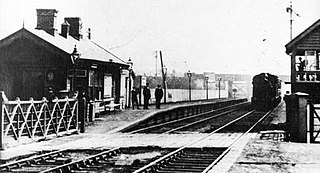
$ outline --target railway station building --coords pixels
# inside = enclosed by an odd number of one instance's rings
[[[292,92],[301,92],[309,94],[311,99],[316,102],[320,102],[320,62],[319,58],[320,52],[320,19],[317,21],[293,39],[287,44],[285,46],[286,52],[291,58],[291,88]]]
[[[91,34],[89,29],[88,36],[84,37],[81,33],[81,18],[77,17],[66,17],[61,25],[61,32],[57,33],[56,20],[57,11],[54,9],[37,9],[37,25],[35,29],[28,29],[23,27],[19,30],[3,39],[0,42],[0,90],[5,91],[6,96],[11,100],[17,97],[25,100],[31,97],[35,99],[42,99],[47,93],[50,88],[56,96],[60,96],[78,91],[84,92],[92,100],[100,100],[104,98],[113,98],[117,102],[125,100],[130,90],[127,83],[130,77],[129,73],[131,69],[128,63],[110,52],[98,44],[91,40]]]

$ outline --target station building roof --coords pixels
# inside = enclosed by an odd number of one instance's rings
[[[314,23],[301,33],[285,45],[287,55],[293,52],[294,50],[298,51],[295,53],[298,55],[304,55],[306,50],[316,50],[320,51],[320,19]]]
[[[123,66],[128,66],[125,61],[113,54],[109,51],[93,41],[88,39],[84,39],[78,40],[69,35],[66,38],[57,33],[56,32],[54,36],[49,34],[43,30],[31,29],[26,29],[24,27],[12,34],[1,40],[0,41],[0,47],[5,46],[9,44],[15,40],[23,37],[32,39],[39,40],[39,38],[43,41],[67,54],[71,54],[76,46],[78,52],[81,56],[79,57],[82,59],[97,61],[108,63],[116,63]]]

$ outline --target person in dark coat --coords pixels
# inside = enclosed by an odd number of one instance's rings
[[[55,98],[55,96],[52,88],[50,86],[48,89],[47,100],[50,102],[48,103],[52,103],[52,102]]]
[[[138,98],[137,97],[139,93],[138,92],[136,88],[134,86],[131,93],[132,93],[132,109],[134,109],[134,106],[136,103],[137,109],[141,109],[139,107]]]
[[[156,108],[159,109],[160,109],[161,100],[163,96],[163,91],[160,85],[157,85],[157,87],[155,91],[156,104]]]
[[[150,109],[148,108],[149,104],[149,100],[151,97],[150,88],[149,87],[149,83],[146,83],[146,87],[145,85],[143,91],[144,103],[144,107],[142,108],[146,109]]]

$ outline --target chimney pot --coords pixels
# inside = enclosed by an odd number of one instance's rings
[[[77,17],[66,17],[65,20],[66,21],[70,24],[69,29],[69,35],[73,37],[78,40],[80,40],[82,38],[81,31],[82,26],[81,22],[81,18]]]
[[[66,39],[69,33],[69,28],[70,24],[66,21],[63,21],[65,22],[61,24],[61,36],[65,37]]]
[[[55,36],[54,35],[56,31],[56,14],[58,11],[54,9],[37,9],[37,25],[36,29],[43,30],[50,34],[51,35]]]

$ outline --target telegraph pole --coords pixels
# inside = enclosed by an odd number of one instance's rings
[[[161,64],[162,75],[163,77],[163,81],[164,95],[164,103],[166,103],[166,76],[164,66],[162,56],[162,54],[161,49],[159,52]]]
[[[156,49],[155,60],[155,77],[157,77],[157,57],[158,51]]]

